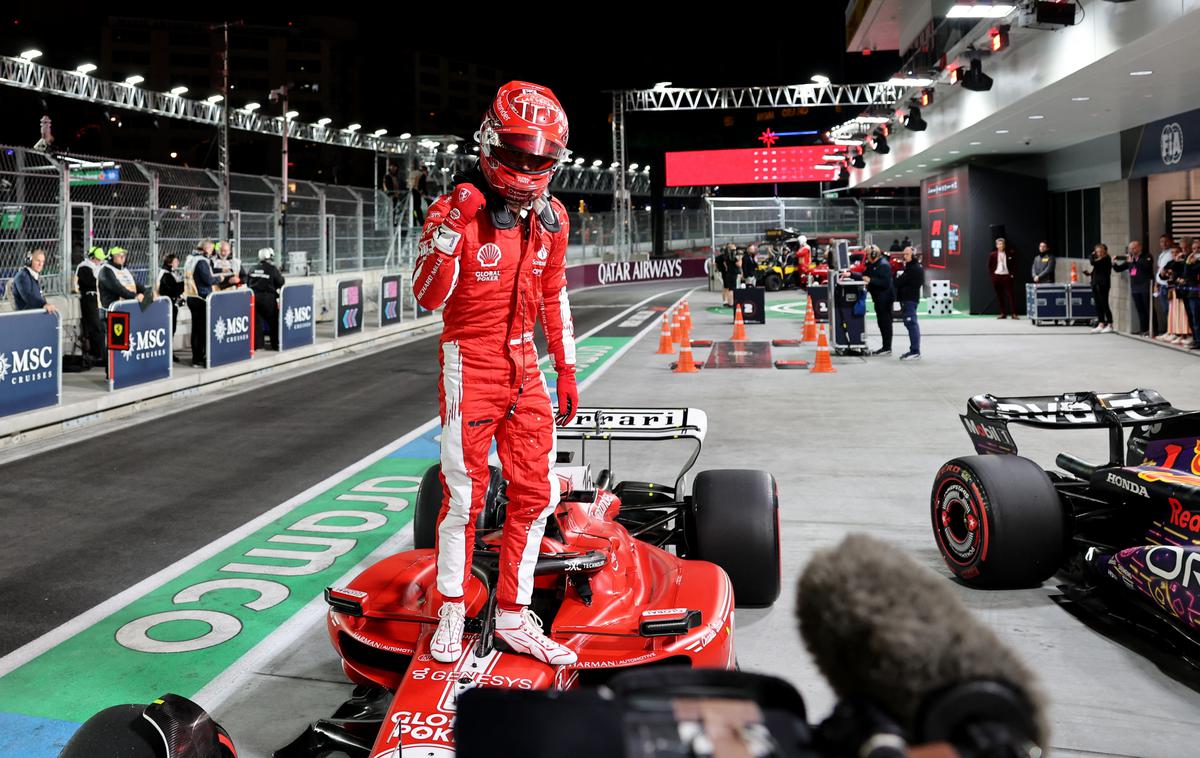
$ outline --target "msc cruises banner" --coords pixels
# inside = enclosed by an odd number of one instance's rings
[[[651,281],[706,277],[705,258],[673,259],[657,259],[584,264],[568,267],[566,271],[568,290],[585,287]]]
[[[208,299],[208,342],[207,359],[209,368],[250,359],[252,355],[252,292],[248,289],[240,288],[211,294]]]
[[[109,390],[116,390],[135,385],[168,378],[172,375],[171,332],[172,309],[169,299],[156,299],[143,310],[140,303],[133,301],[113,303],[109,311],[128,314],[128,350],[109,350]]]
[[[58,404],[61,392],[60,316],[40,310],[0,314],[0,416],[12,414]]]
[[[279,314],[280,323],[279,330],[281,351],[313,344],[315,340],[314,286],[311,282],[298,284],[286,284],[281,291]]]

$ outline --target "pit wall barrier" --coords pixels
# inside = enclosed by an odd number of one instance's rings
[[[207,367],[210,368],[248,360],[253,356],[254,334],[255,330],[253,296],[251,290],[241,288],[211,293],[207,299]]]
[[[567,267],[567,290],[573,290],[588,287],[655,281],[666,281],[706,277],[706,258],[656,258],[652,259],[591,263]]]
[[[362,332],[364,320],[364,292],[363,281],[360,277],[338,282],[337,312],[335,322],[335,338]]]
[[[171,323],[172,307],[168,300],[160,299],[154,301],[144,309],[138,301],[125,301],[111,304],[109,312],[129,313],[129,349],[124,351],[108,350],[108,390],[112,391],[171,377],[173,368],[171,349]]]
[[[62,395],[61,344],[61,320],[59,315],[38,310],[0,314],[0,417],[59,404]]]
[[[278,332],[280,341],[279,346],[282,351],[314,344],[316,336],[316,325],[314,296],[314,287],[312,283],[305,282],[296,284],[285,284],[280,293],[279,318]]]

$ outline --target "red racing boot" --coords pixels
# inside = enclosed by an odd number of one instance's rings
[[[514,611],[497,610],[495,625],[495,637],[506,644],[516,652],[526,654],[550,665],[567,665],[577,662],[577,655],[568,648],[550,639],[543,633],[541,619],[527,607],[518,612]]]

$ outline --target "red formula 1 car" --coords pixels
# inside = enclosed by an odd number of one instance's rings
[[[535,572],[533,608],[552,637],[578,652],[578,663],[560,668],[495,648],[492,635],[500,533],[505,505],[503,476],[495,469],[478,532],[471,579],[464,591],[469,615],[463,657],[453,665],[434,662],[427,648],[438,618],[434,529],[442,495],[437,466],[427,471],[417,495],[414,528],[415,548],[380,561],[345,587],[328,588],[328,631],[349,679],[358,685],[352,698],[329,719],[316,722],[275,758],[316,757],[334,750],[372,758],[452,756],[455,744],[453,726],[458,696],[472,688],[564,689],[600,683],[618,671],[635,666],[682,666],[732,669],[736,666],[734,606],[770,606],[781,591],[777,485],[769,472],[745,470],[708,470],[696,476],[689,496],[683,489],[684,477],[698,458],[708,421],[697,409],[581,409],[572,426],[558,431],[559,440],[578,440],[582,460],[589,441],[607,441],[610,468],[612,440],[692,440],[696,447],[673,485],[615,480],[608,468],[593,476],[589,465],[568,466],[570,454],[561,453],[557,469],[564,494],[549,521]]]

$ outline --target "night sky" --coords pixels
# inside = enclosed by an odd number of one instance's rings
[[[747,16],[730,21],[728,10],[714,16],[697,4],[677,13],[621,11],[608,6],[573,4],[558,19],[551,15],[557,5],[489,4],[487,14],[418,14],[397,3],[394,10],[360,18],[354,48],[356,77],[371,96],[362,97],[355,112],[342,114],[348,120],[386,126],[392,135],[413,130],[400,114],[410,112],[390,98],[389,57],[396,52],[421,50],[498,67],[514,76],[549,85],[562,101],[571,121],[571,147],[578,156],[611,160],[610,89],[646,88],[666,79],[678,86],[741,86],[802,83],[818,72],[845,83],[884,80],[894,73],[899,61],[895,53],[851,54],[844,52],[844,3],[820,1],[793,4],[803,12],[782,13],[784,5],[747,7]],[[629,160],[647,163],[666,150],[757,146],[757,136],[767,127],[777,131],[824,129],[856,114],[860,109],[819,108],[806,115],[784,118],[780,110],[763,122],[754,110],[629,115],[627,128]],[[43,50],[42,64],[66,69],[99,57],[101,16],[55,8],[53,13],[20,13],[6,10],[0,35],[0,51],[11,56],[31,46]],[[0,88],[0,144],[33,144],[44,98],[12,88]],[[225,11],[219,4],[205,4],[205,11],[172,18],[208,22],[241,18],[249,25],[283,28],[292,20],[293,34],[317,38],[327,31],[310,17],[248,15],[244,4]],[[59,134],[91,119],[108,129],[106,120],[90,112],[98,107],[45,98]],[[370,182],[371,162],[360,155],[336,157],[341,172],[325,172],[318,178],[353,183]],[[239,135],[234,154],[235,169],[256,172],[262,138]],[[199,135],[191,164],[212,162],[211,135]],[[465,123],[455,132],[468,139],[478,123]],[[782,145],[811,143],[812,138],[793,138]],[[306,167],[296,170],[302,178],[317,178]]]

